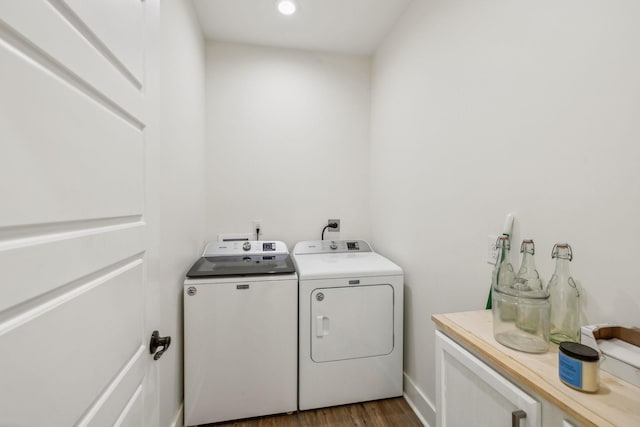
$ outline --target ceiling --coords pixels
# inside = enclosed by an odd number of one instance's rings
[[[278,13],[276,7],[276,0],[194,0],[200,23],[207,39],[250,44],[350,54],[372,54],[406,7],[413,0],[298,0],[298,10],[293,16],[285,16]]]

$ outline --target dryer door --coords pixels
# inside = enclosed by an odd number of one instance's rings
[[[385,355],[392,352],[394,345],[394,302],[393,287],[387,284],[377,285],[314,289],[311,295],[311,357],[314,362],[324,362]]]

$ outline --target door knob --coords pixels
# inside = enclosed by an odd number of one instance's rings
[[[150,354],[154,354],[154,360],[158,360],[164,353],[169,347],[171,342],[171,336],[160,337],[159,333],[156,329],[152,334],[150,342],[149,347]],[[159,347],[163,347],[159,351],[158,350]]]

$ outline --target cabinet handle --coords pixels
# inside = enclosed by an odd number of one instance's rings
[[[521,420],[526,418],[526,412],[522,410],[517,410],[512,412],[512,427],[520,427],[520,422]]]

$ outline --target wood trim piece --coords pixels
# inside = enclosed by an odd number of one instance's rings
[[[636,346],[640,346],[640,328],[626,328],[618,326],[611,327],[601,327],[594,330],[593,333],[595,340],[602,339],[607,340],[617,338],[621,340]]]

